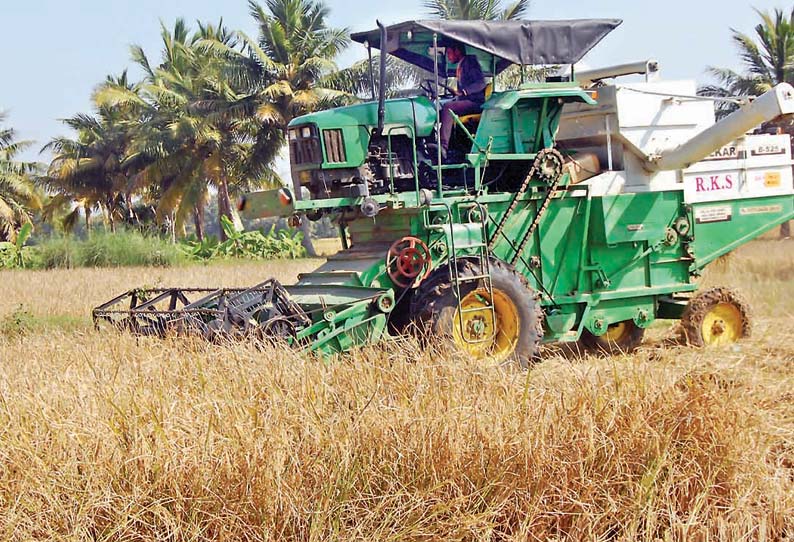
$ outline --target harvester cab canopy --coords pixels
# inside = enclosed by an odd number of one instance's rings
[[[454,42],[466,44],[469,53],[477,56],[484,74],[494,76],[513,64],[524,65],[562,65],[575,64],[608,34],[623,22],[619,19],[581,19],[577,20],[532,21],[528,20],[494,21],[469,21],[425,20],[403,22],[386,28],[387,37],[385,47],[381,42],[381,29],[352,34],[353,40],[392,55],[429,72],[434,72],[434,40],[439,48]],[[446,77],[454,77],[455,69],[446,65],[441,56],[439,66],[439,74]]]

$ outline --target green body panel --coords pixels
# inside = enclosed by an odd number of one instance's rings
[[[545,85],[537,87],[530,87],[493,94],[484,105],[479,127],[476,134],[473,153],[478,149],[489,148],[490,152],[496,154],[534,154],[541,150],[552,146],[564,103],[574,101],[595,104],[591,97],[579,88],[568,85]]]
[[[289,127],[298,127],[310,124],[316,125],[322,135],[324,130],[342,130],[345,143],[346,162],[329,163],[325,145],[321,145],[324,162],[321,169],[340,169],[360,166],[364,163],[369,142],[369,135],[378,122],[377,116],[378,108],[377,101],[358,104],[310,114],[295,118],[290,122]],[[435,106],[428,98],[421,97],[387,100],[385,112],[385,131],[389,130],[390,126],[409,127],[414,131],[414,137],[428,137],[432,132],[435,120]],[[297,167],[297,170],[318,169],[316,163]]]
[[[692,246],[692,253],[695,258],[693,269],[698,270],[717,258],[733,250],[739,246],[759,236],[770,229],[769,224],[777,225],[794,218],[794,197],[779,196],[693,204],[691,214],[696,225],[696,233]],[[697,217],[701,215],[710,215],[709,221],[703,221]],[[714,210],[718,210],[717,214],[729,215],[715,218]]]

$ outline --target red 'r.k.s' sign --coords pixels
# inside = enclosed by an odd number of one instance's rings
[[[696,187],[696,192],[710,192],[724,190],[729,190],[733,188],[735,182],[732,174],[724,174],[718,175],[699,176],[695,177]]]

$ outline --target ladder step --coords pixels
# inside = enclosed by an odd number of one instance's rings
[[[456,245],[456,249],[464,249],[479,248],[483,248],[488,246],[487,243],[479,243],[473,242],[475,243],[471,243],[460,245]]]
[[[480,275],[474,275],[474,276],[459,278],[455,280],[459,283],[472,282],[484,279],[490,279],[490,274],[484,274]]]

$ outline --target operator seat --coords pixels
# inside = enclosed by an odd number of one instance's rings
[[[481,119],[482,113],[474,113],[476,114],[471,114],[460,117],[459,119],[464,126],[468,129],[470,133],[474,134],[475,133]],[[485,89],[485,100],[487,101],[491,96],[493,92],[493,82],[489,82]]]

